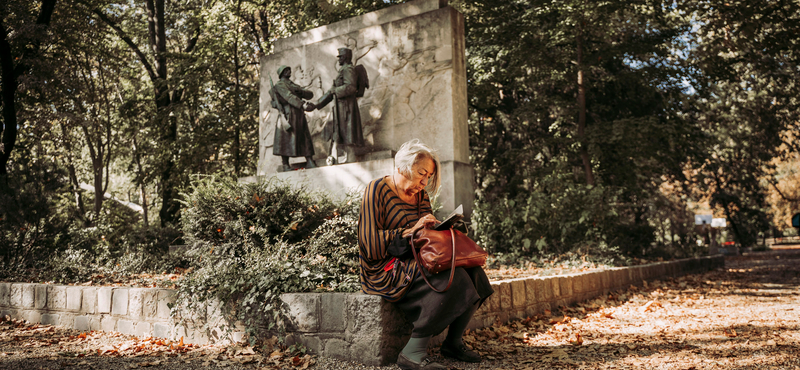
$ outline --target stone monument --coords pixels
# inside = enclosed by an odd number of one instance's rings
[[[471,213],[473,198],[473,173],[469,160],[464,32],[464,17],[444,0],[416,0],[309,30],[275,42],[273,53],[261,58],[261,89],[259,115],[259,158],[257,175],[239,181],[258,181],[267,177],[276,177],[317,190],[325,190],[344,195],[347,189],[362,188],[371,180],[393,172],[393,151],[403,143],[417,137],[437,150],[442,164],[442,187],[438,201],[444,214],[462,203],[467,216]],[[270,106],[269,77],[281,64],[292,68],[294,82],[313,93],[313,102],[330,90],[338,74],[337,55],[341,47],[352,50],[352,64],[364,66],[368,73],[370,87],[358,101],[364,145],[356,148],[355,159],[348,159],[347,163],[302,170],[282,172],[281,157],[273,155],[273,145],[278,112]],[[315,148],[315,159],[318,164],[325,163],[330,144],[322,138],[326,122],[332,121],[333,110],[329,107],[307,113],[308,124]]]

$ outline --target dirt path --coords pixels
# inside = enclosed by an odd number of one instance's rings
[[[466,341],[485,356],[484,363],[472,364],[442,361],[453,369],[800,369],[800,254],[784,254],[767,258],[733,258],[726,262],[726,268],[708,273],[649,283],[645,288],[632,288],[561,311],[468,333]],[[248,354],[248,348],[196,347],[182,346],[178,343],[160,343],[111,334],[91,333],[82,338],[78,332],[5,321],[0,324],[0,369],[130,369],[144,367],[156,369],[203,369],[207,368],[244,369],[310,368],[325,369],[398,369],[394,366],[371,367],[324,358],[296,358],[279,353],[271,361],[268,354]]]

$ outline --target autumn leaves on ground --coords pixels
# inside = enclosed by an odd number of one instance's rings
[[[484,363],[476,365],[448,362],[452,369],[736,369],[800,369],[800,259],[776,259],[772,256],[759,260],[727,260],[725,269],[673,279],[649,282],[646,286],[613,293],[580,305],[511,323],[468,333],[465,337],[468,344],[485,356]],[[309,356],[296,356],[276,347],[265,351],[246,347],[195,346],[152,339],[143,339],[103,333],[82,333],[4,320],[0,325],[0,369],[49,368],[137,368],[142,367],[166,369],[223,368],[271,369],[288,368],[320,368],[319,359]]]

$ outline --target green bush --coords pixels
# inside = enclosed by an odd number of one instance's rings
[[[191,249],[187,253],[195,269],[178,283],[177,306],[201,313],[210,304],[220,303],[228,323],[243,322],[252,341],[265,331],[281,331],[280,294],[285,292],[334,291],[355,291],[359,290],[356,226],[358,209],[355,194],[343,201],[336,201],[322,194],[308,192],[277,181],[262,183],[239,184],[234,180],[209,177],[195,181],[189,192],[184,194],[182,218],[184,237]]]
[[[68,196],[64,171],[53,163],[40,161],[27,162],[21,157],[18,162],[9,165],[9,175],[0,176],[0,247],[0,278],[12,276],[22,270],[34,267],[42,262],[42,256],[47,256],[62,247],[66,242],[66,237],[71,223],[64,206],[66,197]]]
[[[68,177],[65,171],[53,162],[30,162],[20,159],[10,165],[9,174],[0,178],[0,260],[0,279],[24,281],[52,281],[62,283],[86,282],[95,274],[125,275],[168,272],[177,266],[186,267],[186,261],[168,255],[168,246],[182,235],[175,229],[141,226],[139,214],[112,201],[104,201],[103,210],[99,216],[94,217],[93,225],[88,226],[83,222],[89,215],[81,215],[73,201],[73,195],[66,181]],[[85,199],[88,204],[92,204],[92,194],[87,192]]]
[[[570,252],[605,259],[620,257],[619,250],[608,244],[608,236],[603,229],[617,218],[616,210],[608,204],[613,203],[618,195],[614,190],[598,186],[592,188],[564,179],[571,174],[555,174],[531,181],[530,191],[519,192],[514,195],[500,194],[491,195],[483,194],[476,202],[472,218],[477,241],[493,255],[497,264],[512,265],[517,261],[537,261],[541,259],[550,259]]]
[[[556,260],[577,256],[585,257],[594,262],[617,265],[628,264],[633,257],[650,259],[694,256],[702,252],[697,246],[693,215],[689,214],[683,201],[666,196],[657,191],[649,194],[631,192],[621,188],[601,184],[590,186],[575,182],[574,175],[565,169],[556,166],[551,173],[525,179],[519,187],[523,190],[512,192],[480,193],[475,205],[473,218],[476,240],[493,254],[492,265],[519,265],[528,261]]]

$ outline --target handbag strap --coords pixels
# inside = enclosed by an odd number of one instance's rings
[[[425,268],[416,250],[414,243],[414,239],[415,233],[412,233],[411,240],[411,246],[412,252],[419,268],[420,268],[420,272],[423,278],[427,284],[433,291],[441,293],[447,291],[450,287],[454,278],[455,260],[456,249],[455,242],[455,236],[453,231],[451,227],[449,230],[451,234],[452,247],[451,264],[449,280],[446,288],[442,290],[437,290],[429,281],[425,273]]]

